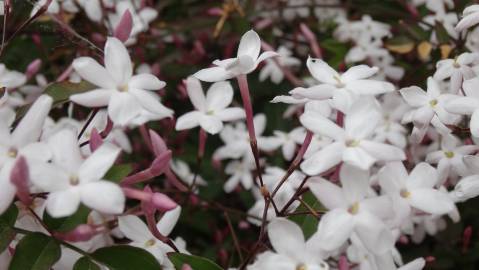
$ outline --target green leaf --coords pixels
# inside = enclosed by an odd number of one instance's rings
[[[450,37],[447,31],[442,23],[438,22],[436,22],[434,29],[439,43],[441,44],[445,44],[449,43]]]
[[[77,94],[89,91],[95,89],[94,85],[91,84],[85,81],[78,83],[73,83],[66,81],[65,82],[53,83],[48,86],[45,90],[45,94],[50,95],[53,99],[53,106],[55,106],[68,102],[71,95]]]
[[[56,240],[42,233],[36,232],[26,235],[18,244],[8,270],[48,270],[61,258],[61,250],[59,245]]]
[[[73,270],[101,270],[101,268],[96,264],[86,257],[83,257],[78,260],[77,261],[73,267]]]
[[[319,223],[318,219],[313,216],[308,214],[292,216],[289,219],[293,221],[300,226],[306,239],[310,237],[317,231],[318,223]],[[311,207],[316,210],[321,210],[325,208],[321,204],[312,193],[309,191],[302,195],[302,199]],[[302,205],[297,208],[296,212],[304,212],[308,209]]]
[[[91,84],[85,81],[78,83],[73,83],[66,81],[67,82],[52,83],[45,89],[44,93],[52,97],[53,99],[53,107],[63,104],[69,101],[70,95],[76,94],[83,93],[94,89],[96,87]],[[16,121],[23,117],[30,108],[31,104],[20,107],[16,113]]]
[[[118,164],[120,165],[115,165],[108,170],[108,171],[103,178],[107,180],[109,180],[118,183],[131,173],[133,169],[131,164]]]
[[[161,270],[162,268],[158,262],[153,255],[143,249],[135,247],[124,245],[119,245],[97,249],[94,253],[91,254],[94,259],[108,267],[111,270],[132,270],[136,269],[147,270]]]
[[[16,233],[13,229],[13,227],[17,218],[18,214],[18,210],[14,204],[13,204],[1,215],[0,216],[0,253],[2,253],[8,246],[15,236]]]
[[[177,270],[181,270],[183,265],[186,264],[190,265],[194,270],[223,270],[223,268],[222,268],[209,259],[197,256],[184,254],[180,253],[169,253],[168,256],[170,260],[174,265]]]
[[[75,229],[78,225],[87,223],[88,216],[90,211],[86,206],[81,205],[77,211],[73,215],[63,218],[53,218],[45,211],[43,216],[43,220],[49,229],[55,231],[63,232],[67,232]]]

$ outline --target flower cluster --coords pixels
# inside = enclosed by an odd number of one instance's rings
[[[165,35],[153,26],[161,5],[139,0],[39,0],[33,7],[24,27],[39,17],[59,23],[63,29],[89,45],[75,54],[64,69],[43,70],[40,58],[28,63],[25,72],[11,70],[0,63],[0,269],[26,269],[37,262],[39,269],[140,269],[221,269],[215,262],[190,254],[201,253],[202,237],[215,230],[207,246],[218,245],[218,265],[241,270],[357,270],[421,270],[435,260],[426,252],[404,262],[400,245],[420,243],[452,223],[461,222],[460,204],[479,196],[479,54],[479,5],[466,6],[461,19],[453,12],[456,2],[451,0],[427,0],[399,1],[419,25],[407,30],[424,39],[397,44],[392,26],[367,14],[349,17],[350,7],[336,0],[286,1],[278,11],[267,1],[254,7],[260,11],[254,17],[256,30],[272,27],[272,36],[287,39],[276,50],[253,30],[246,31],[241,38],[229,43],[223,60],[213,60],[210,66],[199,61],[209,59],[203,34],[186,50],[182,35]],[[175,82],[167,68],[144,60],[164,47],[147,48],[143,42],[148,35],[173,44],[183,54],[164,61],[193,65],[200,63],[203,69],[190,69]],[[328,31],[338,44],[349,44],[339,62],[327,61],[324,42],[304,23],[300,23],[292,38],[274,23],[285,20],[289,23],[306,18],[317,18],[321,35]],[[95,33],[93,43],[69,26],[67,17],[83,14],[108,34]],[[420,81],[405,85],[408,69],[402,60],[413,57],[415,47],[419,56],[415,61],[431,69]],[[211,7],[206,13],[220,17],[216,30],[221,31],[232,12],[245,15],[239,1],[226,1],[221,11]],[[5,23],[12,14],[11,1],[1,2]],[[265,98],[261,93],[264,84],[276,86],[274,94]],[[464,230],[463,253],[468,249],[471,231]],[[223,246],[231,236],[231,249],[239,255],[235,259]],[[223,216],[218,223],[207,218],[212,211]],[[0,54],[10,45],[4,34]],[[303,58],[306,74],[299,73],[303,65]],[[243,243],[236,230],[247,239]]]

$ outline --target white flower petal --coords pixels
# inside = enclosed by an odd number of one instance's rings
[[[345,147],[342,143],[338,142],[337,143],[333,143],[325,147],[308,158],[303,161],[300,166],[302,171],[309,175],[316,175],[324,172],[330,169],[336,165],[340,163]]]
[[[42,95],[35,101],[26,114],[19,123],[13,132],[11,137],[15,146],[20,147],[35,141],[39,138],[42,131],[43,124],[51,108],[53,102],[52,98],[46,95]]]
[[[107,40],[105,47],[105,66],[108,72],[114,79],[118,87],[127,84],[133,74],[131,60],[128,52],[126,48],[122,42],[116,38],[110,36]]]
[[[127,215],[125,216],[118,217],[118,225],[121,232],[129,239],[136,242],[140,243],[144,243],[155,238],[150,232],[147,226],[141,219],[136,216],[132,215]]]
[[[318,230],[314,236],[317,242],[319,241],[322,248],[327,251],[331,251],[335,250],[345,243],[350,236],[353,229],[355,225],[353,216],[344,209],[335,209],[326,213],[321,219],[319,223]]]
[[[240,42],[237,54],[239,56],[247,55],[248,56],[255,60],[258,58],[261,48],[261,41],[259,36],[255,31],[251,30],[250,30],[243,34],[243,35],[240,41]]]
[[[442,215],[448,213],[454,209],[454,203],[447,194],[433,189],[416,189],[411,191],[408,200],[412,206],[418,209],[427,213],[438,215]]]
[[[194,74],[193,75],[193,76],[202,81],[208,82],[212,82],[223,81],[233,78],[235,75],[227,71],[222,67],[212,67],[210,68],[206,68],[199,71]]]
[[[81,57],[74,60],[72,65],[75,71],[79,74],[81,78],[95,85],[105,89],[113,89],[117,87],[113,79],[106,69],[102,66],[95,60],[89,57]]]
[[[294,258],[303,251],[305,250],[305,241],[303,233],[298,225],[286,219],[282,218],[278,218],[271,221],[268,225],[268,233],[271,244],[277,253],[286,256]]]
[[[88,107],[102,107],[108,105],[110,99],[114,92],[114,90],[100,89],[96,89],[84,93],[71,95],[70,100],[80,105]]]
[[[97,181],[89,183],[79,185],[81,190],[80,194],[82,203],[91,208],[102,213],[107,214],[120,214],[123,212],[125,204],[125,196],[121,188],[116,184],[111,182],[105,181]]]
[[[81,184],[93,181],[97,181],[101,179],[106,173],[114,163],[118,156],[121,150],[113,144],[107,143],[103,143],[96,151],[83,162],[79,169],[78,175]]]
[[[197,78],[193,77],[189,77],[186,81],[186,89],[190,100],[194,107],[198,110],[204,112],[206,112],[206,99],[202,88],[201,83]]]
[[[120,93],[114,93],[111,97],[108,106],[108,114],[109,116],[115,124],[122,126],[128,125],[134,118],[139,116],[142,110],[141,104],[137,101],[136,97],[131,94],[126,92]]]
[[[199,120],[202,116],[203,115],[201,112],[197,111],[193,111],[185,114],[179,117],[177,120],[175,128],[177,130],[181,130],[190,129],[195,127],[199,125]]]
[[[73,188],[71,188],[61,191],[57,191],[49,194],[49,195],[46,201],[46,209],[51,216],[57,218],[66,217],[71,215],[76,212],[80,204],[80,195],[77,189]]]
[[[157,224],[157,229],[158,227],[159,232],[166,236],[168,236],[171,232],[175,226],[181,214],[181,206],[178,206],[172,210],[165,212]]]
[[[233,89],[230,83],[226,81],[221,82],[217,82],[211,85],[206,95],[206,110],[209,111],[209,110],[214,111],[223,109],[229,106],[233,99],[233,93],[234,95]]]
[[[129,80],[128,84],[129,88],[133,88],[145,90],[157,90],[161,89],[165,87],[166,83],[160,80],[155,76],[151,74],[143,73],[145,74],[141,74],[135,75]]]

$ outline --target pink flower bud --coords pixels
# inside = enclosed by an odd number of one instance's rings
[[[127,41],[130,36],[132,29],[133,24],[132,17],[132,16],[129,10],[127,9],[123,14],[121,19],[114,31],[114,36],[123,42]]]
[[[207,10],[207,14],[211,16],[221,16],[223,14],[223,10],[221,8],[215,7],[213,8],[211,8]]]
[[[169,150],[165,142],[161,137],[161,136],[156,133],[155,131],[151,130],[149,130],[149,133],[152,147],[154,152],[156,156],[160,156],[163,153]]]
[[[471,240],[472,234],[472,228],[473,227],[469,226],[467,227],[466,227],[463,233],[462,249],[463,253],[466,253],[468,251]]]
[[[17,195],[23,204],[27,205],[27,206],[31,204],[32,200],[30,196],[29,185],[29,169],[26,160],[23,156],[20,156],[15,162],[14,166],[11,171],[10,178],[11,183],[16,187],[17,191]]]
[[[158,210],[162,212],[166,212],[167,211],[172,210],[178,206],[176,202],[175,202],[170,198],[164,194],[160,193],[153,193],[152,197],[151,198],[151,202],[155,207]]]
[[[348,261],[346,257],[346,255],[345,257],[344,255],[339,258],[338,267],[339,270],[348,270],[350,269]]]
[[[169,166],[171,160],[172,154],[172,153],[169,149],[168,151],[155,158],[150,167],[150,171],[153,176],[154,177],[155,177],[163,173]]]
[[[97,234],[98,234],[98,230],[94,226],[86,224],[82,224],[78,226],[73,230],[65,233],[62,233],[57,232],[53,233],[55,237],[56,238],[70,242],[82,242],[87,241],[91,239]]]
[[[93,152],[100,147],[103,143],[103,139],[98,132],[96,128],[93,128],[91,132],[89,143],[90,148],[91,152]]]
[[[28,66],[26,70],[26,74],[27,80],[28,80],[34,76],[39,70],[42,64],[42,61],[39,59],[35,59],[35,60],[31,62]]]

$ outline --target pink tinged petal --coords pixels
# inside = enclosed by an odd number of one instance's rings
[[[459,97],[454,99],[450,100],[445,103],[444,107],[448,112],[456,114],[466,115],[470,115],[479,108],[479,99],[468,97]]]
[[[355,226],[354,217],[350,214],[344,209],[335,209],[331,211],[326,213],[321,219],[319,223],[318,230],[315,237],[320,242],[323,249],[327,251],[331,251],[335,250],[345,243],[350,236]]]
[[[118,156],[121,150],[113,144],[105,143],[99,148],[90,156],[86,159],[80,167],[78,171],[78,175],[81,185],[92,181],[97,181],[101,179],[111,167],[114,163]]]
[[[293,222],[286,219],[281,218],[277,218],[268,224],[268,234],[271,244],[276,252],[276,253],[293,258],[299,257],[298,255],[305,250],[305,241],[303,233],[298,225]]]
[[[96,90],[92,90],[85,93],[77,94],[70,96],[70,100],[73,102],[83,106],[90,107],[102,107],[108,105],[110,99],[114,92],[114,90],[100,89],[94,89]]]
[[[166,83],[160,80],[155,76],[151,74],[143,73],[145,74],[141,74],[135,75],[129,80],[128,84],[129,88],[139,89],[144,90],[158,90],[164,88],[166,85]]]
[[[427,163],[421,162],[412,170],[407,181],[407,189],[426,188],[432,188],[437,183],[438,179],[438,175],[436,169]]]
[[[392,194],[393,193],[397,193],[406,186],[406,179],[408,178],[408,174],[406,169],[402,163],[403,162],[390,162],[379,171],[378,174],[379,183],[382,189],[388,193]]]
[[[177,120],[175,128],[177,130],[181,130],[190,129],[195,127],[199,125],[199,120],[202,116],[203,115],[201,112],[197,111],[193,111],[185,114],[179,117]]]
[[[136,98],[143,108],[147,110],[152,113],[166,117],[173,115],[173,111],[165,106],[159,102],[158,97],[153,93],[145,90],[135,89],[130,89],[129,92],[132,95]]]
[[[85,184],[80,186],[81,201],[90,208],[106,214],[120,214],[123,212],[125,204],[125,196],[122,190],[119,186],[114,183],[106,181],[98,181]]]
[[[15,162],[10,174],[10,182],[15,186],[17,191],[16,193],[18,197],[24,205],[31,205],[32,199],[30,196],[30,192],[29,185],[30,181],[29,172],[29,168],[26,160],[23,156],[19,156]]]
[[[319,151],[303,161],[300,166],[302,171],[309,175],[316,175],[324,172],[330,169],[341,162],[342,155],[345,148],[344,144],[340,142],[336,142],[329,145],[325,147]]]
[[[173,230],[175,226],[178,221],[181,214],[181,210],[182,210],[181,206],[176,206],[175,208],[169,211],[165,212],[157,224],[157,228],[159,232],[166,236],[168,236]]]
[[[76,134],[72,130],[68,129],[63,129],[65,130],[60,131],[54,135],[49,139],[48,144],[53,154],[53,162],[58,165],[70,172],[75,172],[83,161],[78,142]]]
[[[343,191],[340,187],[322,178],[310,178],[308,185],[311,191],[325,207],[330,210],[337,208],[346,207],[347,203],[344,199]]]
[[[390,145],[367,140],[362,140],[360,143],[361,148],[365,150],[371,156],[378,160],[385,161],[394,161],[405,160],[406,156],[403,150],[395,146]]]
[[[198,110],[204,112],[206,112],[206,99],[204,94],[202,88],[200,81],[194,77],[189,77],[186,81],[186,89],[190,100],[194,107]]]
[[[215,116],[202,115],[199,119],[199,123],[202,129],[206,131],[211,134],[216,134],[220,132],[223,128],[223,124],[220,118]]]
[[[114,93],[111,97],[108,106],[108,114],[109,116],[115,124],[122,126],[128,125],[130,121],[139,116],[142,110],[142,108],[136,97],[126,92],[120,93]]]
[[[251,30],[250,30],[243,34],[243,35],[240,41],[240,42],[237,54],[239,56],[247,55],[248,56],[255,60],[258,58],[261,48],[261,41],[259,36],[255,31]]]
[[[338,83],[337,79],[339,79],[340,75],[332,68],[325,62],[323,60],[309,57],[307,61],[307,66],[309,71],[314,78],[319,81],[323,83],[331,84],[335,85]]]
[[[211,85],[206,95],[206,111],[215,111],[223,109],[229,106],[233,99],[233,93],[234,95],[233,89],[230,83],[226,81],[222,82],[217,82]]]
[[[314,100],[321,100],[328,99],[332,97],[335,90],[338,90],[334,86],[327,84],[319,84],[321,85],[313,86],[308,88],[298,87],[290,91],[289,94],[296,98],[306,98]]]
[[[28,144],[35,141],[39,138],[42,131],[43,124],[51,108],[53,102],[52,98],[46,95],[42,95],[35,101],[26,114],[19,123],[13,132],[11,137],[15,146],[20,147]]]
[[[370,155],[364,150],[360,147],[346,147],[342,154],[342,158],[344,162],[363,170],[368,170],[376,161],[377,160]]]
[[[71,215],[76,212],[80,204],[80,194],[78,189],[74,188],[70,188],[62,191],[58,191],[50,193],[47,199],[46,204],[46,210],[52,217],[57,218],[66,217]]]
[[[370,67],[366,65],[357,65],[359,66],[354,66],[350,68],[344,73],[341,76],[341,82],[346,83],[362,79],[366,79],[372,76],[378,72],[380,68],[376,67]]]
[[[193,74],[193,76],[202,81],[209,82],[213,82],[224,81],[232,78],[235,76],[234,74],[229,72],[222,67],[213,67],[209,68],[203,69]]]
[[[107,40],[105,47],[105,67],[108,72],[114,79],[118,87],[119,86],[126,85],[130,79],[133,73],[132,68],[131,60],[128,52],[126,48],[122,42],[116,38],[110,36]]]
[[[479,137],[479,110],[476,110],[472,115],[470,121],[470,130],[471,134],[475,137]]]
[[[355,216],[355,231],[362,242],[369,251],[375,254],[383,254],[390,250],[394,247],[395,240],[391,232],[382,221],[377,217],[365,211]]]
[[[96,151],[103,143],[103,139],[101,135],[99,133],[96,128],[93,128],[91,132],[89,143],[89,147],[91,151],[92,152]]]
[[[127,8],[123,14],[120,21],[116,26],[114,32],[114,36],[117,38],[122,42],[126,42],[130,36],[132,30],[133,24],[132,16],[129,10]]]
[[[240,108],[226,108],[216,115],[218,117],[222,120],[220,121],[234,121],[245,118],[245,113],[244,109]]]
[[[125,236],[127,238],[135,242],[141,243],[145,243],[149,240],[154,239],[154,237],[150,232],[147,226],[139,217],[132,215],[125,215],[127,216],[122,216],[118,218],[118,225],[120,230]]]
[[[427,213],[438,215],[442,215],[454,210],[454,204],[450,197],[445,193],[432,189],[416,189],[410,191],[410,195],[408,199],[411,206]]]
[[[412,86],[410,87],[404,88],[400,90],[400,93],[403,98],[410,106],[415,107],[420,107],[426,105],[429,101],[429,99],[425,91],[424,91],[420,88],[416,86]]]
[[[2,214],[6,211],[13,201],[14,197],[15,197],[16,189],[14,185],[10,182],[10,176],[11,166],[7,165],[0,169],[0,187],[1,185],[0,192],[0,214]]]
[[[116,87],[115,81],[113,79],[106,69],[93,59],[89,57],[81,57],[74,60],[72,65],[75,70],[80,76],[80,77],[89,82],[95,85],[105,89],[115,89]]]
[[[366,197],[369,187],[369,171],[361,170],[355,167],[348,164],[342,164],[340,171],[340,179],[342,186],[343,192],[345,197],[349,203],[355,203],[361,200]]]
[[[343,129],[329,119],[325,117],[318,113],[307,112],[301,115],[300,120],[301,124],[306,128],[317,134],[324,135],[328,137],[332,138],[336,140],[339,140],[343,138],[345,133]]]
[[[381,81],[367,80],[357,80],[346,84],[345,88],[354,92],[360,95],[375,95],[394,91],[394,85],[390,83]]]

